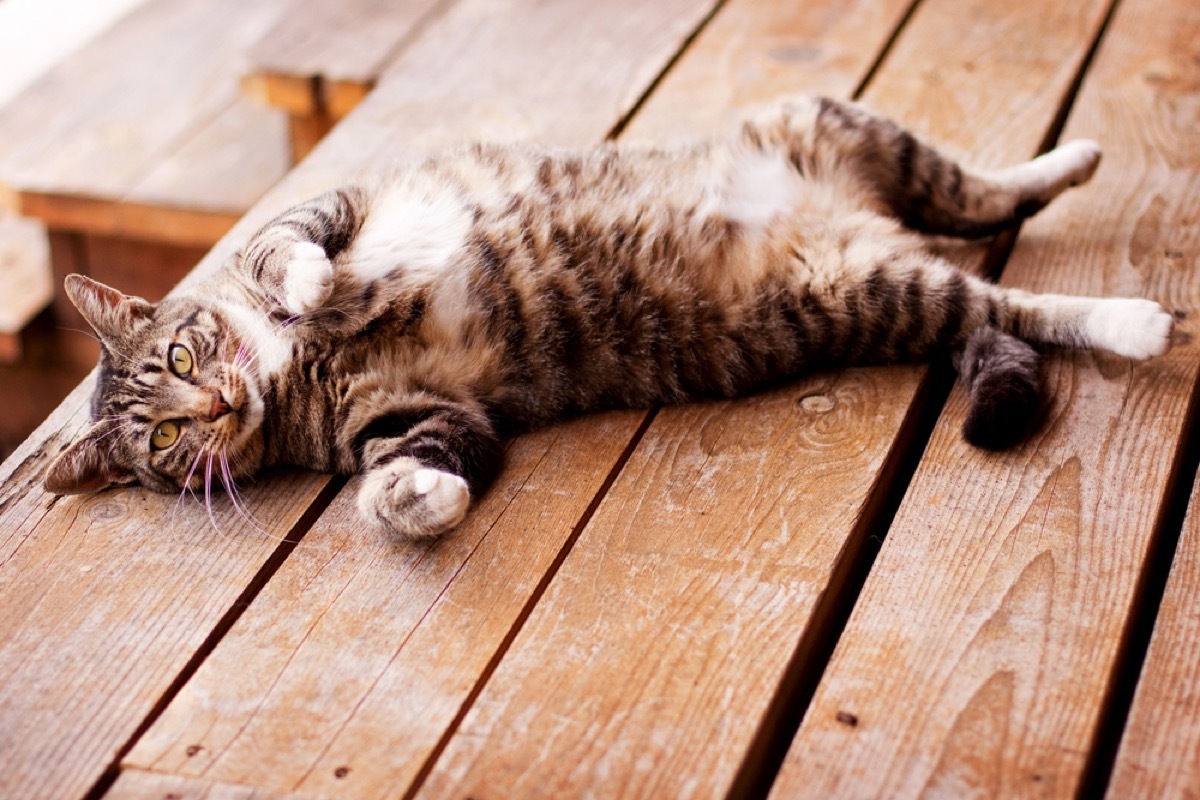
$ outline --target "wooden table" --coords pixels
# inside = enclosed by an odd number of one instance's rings
[[[90,381],[83,383],[0,470],[0,795],[16,797],[645,797],[1186,796],[1200,791],[1200,522],[1195,514],[1197,346],[1193,341],[1200,247],[1200,5],[1178,0],[1082,0],[1067,7],[1028,0],[816,0],[806,3],[613,0],[603,4],[460,1],[422,29],[364,102],[214,248],[192,275],[205,274],[281,206],[326,188],[371,160],[469,135],[578,143],[717,128],[744,107],[792,90],[858,96],[976,163],[991,167],[1026,159],[1058,138],[1096,137],[1107,151],[1093,185],[1063,198],[1010,240],[959,249],[964,266],[1003,270],[1002,282],[1039,290],[1150,296],[1179,311],[1181,342],[1168,357],[1139,365],[1101,355],[1053,354],[1045,370],[1054,398],[1032,440],[1004,454],[977,452],[960,441],[966,397],[941,368],[893,367],[820,373],[751,399],[589,417],[514,441],[503,476],[453,535],[429,547],[397,543],[363,531],[354,514],[355,483],[297,471],[269,476],[245,492],[262,532],[219,503],[215,532],[201,508],[137,489],[58,499],[39,489],[45,464],[85,423]]]

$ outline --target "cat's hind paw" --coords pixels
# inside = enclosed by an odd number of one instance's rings
[[[328,300],[333,288],[333,267],[323,248],[314,243],[305,241],[292,243],[292,251],[286,267],[284,296],[282,300],[285,310],[292,314],[303,314],[321,307]]]
[[[1057,183],[1060,188],[1083,185],[1092,178],[1100,162],[1102,155],[1101,146],[1096,141],[1088,139],[1078,139],[1069,141],[1049,152],[1043,157],[1055,173],[1053,183]]]
[[[1149,300],[1120,298],[1102,300],[1087,317],[1087,330],[1095,344],[1124,357],[1141,360],[1165,354],[1171,347],[1174,318],[1157,303]]]
[[[363,517],[378,523],[393,534],[412,539],[421,539],[435,537],[455,527],[464,517],[470,502],[470,493],[466,481],[458,475],[421,466],[413,459],[401,458],[368,474],[359,492],[358,507]]]

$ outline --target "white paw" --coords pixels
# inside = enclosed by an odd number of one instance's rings
[[[1065,143],[1050,153],[1059,159],[1064,174],[1070,185],[1074,186],[1085,183],[1092,178],[1100,162],[1102,155],[1102,149],[1098,142],[1088,139],[1078,139]]]
[[[311,242],[297,242],[292,245],[292,252],[286,269],[284,306],[287,311],[293,314],[302,314],[320,307],[328,300],[333,288],[333,268],[322,247]]]
[[[394,534],[413,539],[436,537],[454,527],[465,517],[470,501],[469,489],[465,480],[459,476],[433,469],[421,467],[412,459],[401,459],[388,466],[371,472],[364,481],[358,496],[359,511],[364,518],[375,521]]]
[[[462,520],[466,513],[470,498],[468,486],[465,480],[459,476],[433,469],[422,468],[415,471],[412,480],[414,492],[424,497],[424,501],[433,517],[444,522],[447,528],[452,527]]]
[[[1095,141],[1086,139],[1077,139],[1064,144],[1030,162],[1029,166],[1035,168],[1045,187],[1042,193],[1043,200],[1049,200],[1068,188],[1086,183],[1094,174],[1100,162],[1102,153],[1100,145]]]
[[[1122,356],[1140,360],[1162,355],[1170,349],[1174,320],[1157,302],[1141,299],[1106,299],[1098,303],[1087,319],[1087,331],[1095,344]]]

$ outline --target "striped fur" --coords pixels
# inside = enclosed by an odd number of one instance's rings
[[[919,233],[981,236],[1012,226],[1069,186],[1088,181],[1100,157],[1094,142],[1072,142],[1026,164],[988,175],[953,163],[896,125],[852,104],[822,98],[783,103],[727,139],[671,149],[604,146],[583,152],[477,145],[419,160],[289,209],[258,233],[221,275],[187,295],[154,306],[85,279],[72,278],[67,290],[105,342],[93,430],[62,455],[46,479],[51,491],[82,491],[135,481],[159,488],[209,486],[214,468],[228,484],[269,464],[288,463],[345,473],[364,472],[358,503],[363,517],[406,537],[436,536],[454,525],[499,470],[505,436],[591,410],[737,395],[826,366],[922,359],[940,351],[955,353],[975,403],[967,435],[982,446],[1005,446],[1020,438],[1038,407],[1037,357],[1024,341],[1109,350],[1138,359],[1160,354],[1169,347],[1172,318],[1153,302],[1038,295],[997,287],[960,271],[926,251]],[[181,377],[164,368],[172,345],[180,342],[194,353],[195,373]],[[164,420],[178,420],[183,434],[169,448],[152,450],[150,433]]]

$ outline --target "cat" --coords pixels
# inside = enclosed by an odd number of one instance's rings
[[[950,352],[973,400],[964,433],[976,445],[1001,449],[1024,437],[1040,401],[1039,354],[1028,342],[1103,349],[1137,360],[1163,354],[1170,346],[1174,318],[1153,301],[1032,294],[979,280],[930,253],[921,234],[980,238],[1003,230],[1036,212],[1065,189],[1089,180],[1101,157],[1096,142],[1075,140],[1021,165],[988,174],[964,169],[904,129],[857,104],[822,97],[783,101],[724,139],[669,148],[606,144],[587,151],[477,144],[419,158],[287,210],[259,231],[216,275],[154,305],[79,275],[68,276],[65,290],[103,342],[90,429],[58,456],[44,477],[47,490],[61,495],[136,483],[161,491],[211,490],[214,465],[225,486],[280,462],[363,477],[356,496],[362,517],[403,538],[437,537],[457,525],[500,470],[506,437],[586,411],[739,395],[822,367],[912,360]]]

